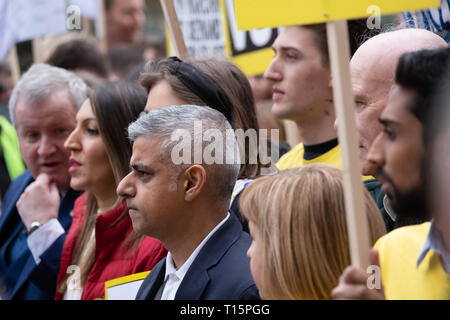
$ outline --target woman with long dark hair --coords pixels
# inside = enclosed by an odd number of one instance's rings
[[[147,97],[144,90],[137,85],[126,83],[105,83],[96,87],[89,95],[77,114],[77,126],[65,142],[65,147],[71,152],[69,172],[71,176],[71,188],[86,191],[75,203],[73,221],[64,245],[62,255],[57,285],[56,299],[98,299],[104,298],[105,281],[132,274],[151,270],[158,261],[165,256],[166,251],[158,240],[140,235],[134,232],[125,202],[116,195],[116,188],[121,179],[128,174],[132,149],[127,137],[126,130],[129,124],[135,120],[144,109]]]

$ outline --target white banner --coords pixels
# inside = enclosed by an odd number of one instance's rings
[[[219,0],[175,0],[174,3],[186,46],[190,57],[194,58],[198,58],[216,56],[225,56],[225,38],[223,28],[223,15],[219,4]]]
[[[97,20],[99,8],[99,0],[71,0],[66,3],[66,0],[0,0],[0,61],[5,60],[12,46],[16,43],[46,36],[52,36],[66,33],[72,29],[72,25],[74,21],[79,24],[80,18],[78,15]],[[81,28],[76,25],[76,29]],[[74,8],[77,10],[68,10]]]
[[[93,19],[95,20],[98,16],[98,12],[100,7],[99,2],[100,0],[70,0],[69,3],[71,5],[79,6],[81,15],[88,18]]]

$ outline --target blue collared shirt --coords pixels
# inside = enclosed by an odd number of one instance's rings
[[[418,257],[416,266],[418,267],[421,263],[425,257],[429,250],[431,250],[436,253],[440,255],[443,268],[447,274],[450,274],[450,252],[446,251],[443,244],[443,240],[440,232],[435,226],[433,219],[432,218],[430,229],[426,241],[419,254]]]

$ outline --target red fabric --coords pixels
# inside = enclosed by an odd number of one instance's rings
[[[111,225],[120,215],[126,207],[125,201],[112,210],[104,213],[97,217],[95,229],[96,243],[96,258],[83,290],[81,300],[104,299],[105,291],[104,289],[105,281],[132,274],[151,270],[160,260],[166,256],[167,252],[159,240],[149,237],[145,237],[139,247],[131,255],[128,250],[124,250],[122,245],[130,233],[133,229],[131,219],[128,215],[118,223],[111,227]],[[63,278],[70,263],[72,255],[77,239],[80,234],[86,208],[85,195],[83,194],[76,201],[74,207],[74,212],[72,224],[65,241],[63,248],[59,273],[57,283],[59,284]],[[57,292],[55,298],[57,300],[61,300],[63,296]]]

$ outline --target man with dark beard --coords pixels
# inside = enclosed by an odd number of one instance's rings
[[[382,184],[382,191],[386,193],[394,210],[399,216],[413,218],[432,219],[429,222],[397,229],[379,239],[371,253],[371,264],[380,266],[383,287],[369,289],[370,277],[357,267],[348,267],[341,276],[338,287],[333,290],[332,297],[338,299],[450,299],[450,240],[448,235],[450,227],[443,216],[448,216],[447,211],[443,214],[430,209],[428,176],[425,161],[430,155],[432,142],[423,138],[424,134],[433,126],[428,120],[431,110],[435,109],[433,100],[438,93],[448,86],[447,79],[443,77],[450,66],[450,47],[440,49],[418,51],[402,55],[397,66],[395,79],[396,84],[390,93],[388,104],[379,119],[382,130],[373,142],[367,159],[378,167],[377,178]]]

